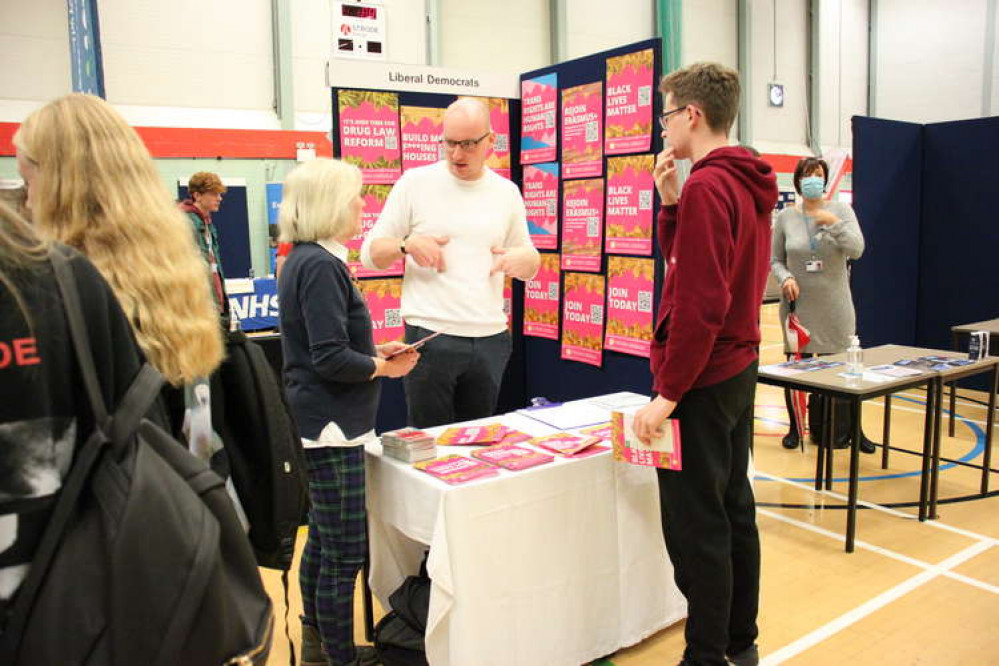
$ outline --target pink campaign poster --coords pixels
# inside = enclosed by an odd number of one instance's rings
[[[523,197],[526,209],[528,227],[532,242],[537,249],[542,250],[558,249],[558,210],[559,166],[557,162],[524,166],[523,171]]]
[[[557,90],[557,73],[552,73],[537,78],[524,80],[521,84],[522,117],[521,138],[521,151],[520,158],[521,164],[530,164],[555,161],[557,157],[557,137],[556,116],[558,99]]]
[[[607,163],[606,222],[605,249],[608,253],[647,256],[652,256],[653,192],[655,187],[652,172],[654,165],[654,156],[650,154],[608,158]]]
[[[597,273],[601,270],[604,190],[603,179],[594,179],[563,182],[562,257],[561,266],[563,270],[577,270]]]
[[[540,253],[541,262],[537,275],[525,283],[523,334],[530,336],[558,340],[559,294],[560,270],[558,254]]]
[[[503,310],[507,317],[508,325],[508,330],[512,330],[512,322],[513,312],[512,297],[513,285],[511,277],[507,276],[504,281],[503,300]]]
[[[602,82],[596,82],[567,89],[562,92],[562,175],[564,179],[602,176],[603,141],[602,122],[603,109]]]
[[[649,49],[606,59],[606,105],[605,152],[609,155],[650,151],[652,124],[652,102],[654,71],[653,51]]]
[[[390,341],[403,340],[404,336],[404,326],[400,311],[402,284],[402,278],[358,280],[358,287],[366,299],[372,322],[373,336],[375,344],[383,344]]]
[[[488,98],[491,126],[496,138],[494,147],[492,152],[486,161],[486,165],[498,174],[509,180],[511,176],[510,124],[509,101],[504,98]]]
[[[402,170],[436,163],[443,158],[440,140],[442,136],[442,128],[444,109],[436,108],[402,106],[400,111],[402,148]]]
[[[353,90],[339,90],[338,95],[341,159],[361,168],[365,184],[379,184],[394,183],[401,174],[401,156],[399,136],[399,110],[398,95],[394,93]]]
[[[605,280],[603,275],[593,275],[577,273],[565,273],[565,279],[562,321],[562,341],[561,358],[598,366],[602,366],[602,351],[604,312]]]
[[[365,204],[362,214],[362,230],[360,234],[349,240],[346,244],[348,251],[348,266],[354,276],[359,278],[403,275],[405,261],[401,259],[385,270],[374,270],[366,268],[360,263],[360,249],[364,239],[374,225],[381,212],[392,186],[388,185],[363,185],[361,194]]]
[[[642,357],[649,358],[652,336],[652,297],[654,289],[654,260],[650,258],[618,257],[609,257],[607,274],[608,282],[606,349]]]

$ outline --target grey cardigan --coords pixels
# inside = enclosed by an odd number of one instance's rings
[[[864,239],[852,207],[842,202],[827,202],[826,207],[840,221],[828,226],[818,225],[797,206],[786,207],[777,216],[773,232],[771,265],[774,276],[781,285],[790,277],[795,277],[800,289],[796,311],[802,323],[810,332],[811,342],[802,351],[813,353],[836,353],[844,351],[849,346],[849,337],[855,334],[855,315],[849,283],[847,261],[858,259],[864,252]],[[807,273],[805,264],[814,258],[823,262],[823,271]],[[785,322],[788,312],[788,303],[782,293],[780,308],[781,323]],[[786,330],[783,330],[785,346],[787,352]]]

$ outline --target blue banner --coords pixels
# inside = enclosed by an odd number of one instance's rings
[[[278,215],[280,204],[282,200],[283,184],[279,182],[275,183],[266,183],[265,188],[268,222],[272,225],[277,224],[278,220]]]
[[[88,93],[104,98],[105,94],[98,12],[96,0],[67,0],[72,81],[72,88],[74,92]]]
[[[243,331],[251,331],[277,328],[279,321],[279,305],[276,280],[272,278],[258,278],[251,281],[242,280],[238,282],[252,284],[252,291],[239,291],[231,289],[227,280],[227,288],[232,316],[239,321]]]

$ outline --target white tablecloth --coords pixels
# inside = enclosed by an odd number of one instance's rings
[[[558,665],[577,666],[637,642],[686,616],[685,601],[673,583],[673,573],[662,539],[655,470],[614,462],[610,452],[579,460],[556,459],[554,463],[518,472],[500,471],[501,476],[452,487],[399,461],[382,456],[380,443],[367,448],[367,486],[371,549],[371,588],[383,604],[406,576],[417,572],[426,545],[430,545],[429,574],[433,581],[426,639],[428,661],[434,666],[507,666]],[[555,429],[516,413],[498,417],[505,424],[533,435],[549,434]],[[453,447],[453,452],[467,454],[467,447]],[[452,448],[439,447],[438,455],[452,452]]]

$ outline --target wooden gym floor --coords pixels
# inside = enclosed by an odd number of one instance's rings
[[[820,665],[846,663],[861,665],[915,664],[980,666],[999,663],[999,492],[987,498],[978,497],[980,470],[954,465],[941,467],[937,521],[916,521],[920,456],[893,450],[887,471],[880,468],[881,451],[861,458],[859,499],[870,504],[858,513],[857,549],[852,555],[843,552],[847,454],[837,451],[833,493],[817,493],[810,486],[815,466],[815,447],[787,452],[779,444],[788,427],[782,392],[771,387],[758,386],[755,434],[756,495],[763,556],[759,644],[764,664]],[[947,437],[946,420],[942,429],[942,456],[981,465],[986,411],[985,394],[961,389],[957,408],[958,420],[955,438]],[[682,622],[599,662],[600,666],[659,666],[678,662],[684,646]],[[924,392],[898,394],[892,402],[892,446],[913,451],[921,450]],[[284,635],[283,594],[278,573],[261,570],[279,613],[270,664],[288,664],[288,642]],[[776,304],[763,307],[762,365],[783,359]],[[290,630],[298,658],[300,601],[296,560],[291,575]],[[864,404],[864,426],[869,438],[880,443],[883,403],[878,399]],[[364,643],[360,597],[356,595],[355,634],[359,643]],[[999,474],[994,474],[989,488],[999,491]],[[376,622],[383,612],[376,606]]]

